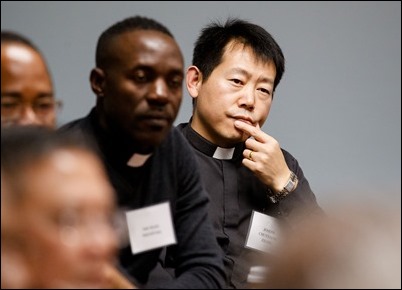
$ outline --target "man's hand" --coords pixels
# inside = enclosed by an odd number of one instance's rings
[[[236,128],[252,136],[245,141],[246,148],[243,152],[244,159],[242,160],[243,165],[250,169],[260,180],[274,191],[278,192],[282,190],[290,176],[290,170],[287,165],[279,144],[276,139],[262,131],[258,124],[256,127],[241,121],[235,121],[234,124]]]

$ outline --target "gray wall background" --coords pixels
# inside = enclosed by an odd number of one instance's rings
[[[287,62],[286,72],[277,90],[270,116],[262,129],[278,140],[283,148],[291,152],[299,161],[320,203],[324,207],[336,202],[348,202],[352,199],[358,199],[362,202],[379,200],[390,205],[397,203],[400,211],[401,166],[401,2],[229,2],[221,1],[175,2],[144,1],[116,2],[23,2],[1,1],[1,28],[15,30],[31,38],[43,52],[47,59],[54,78],[57,97],[63,100],[65,106],[59,116],[59,125],[86,115],[95,102],[95,97],[89,87],[89,73],[94,64],[96,41],[101,32],[115,22],[132,15],[139,14],[157,19],[168,27],[173,32],[185,55],[186,65],[190,65],[193,44],[201,28],[212,20],[223,20],[230,16],[236,16],[256,23],[266,28],[276,39],[282,48]],[[191,113],[191,100],[184,87],[184,98],[176,123],[187,121]]]

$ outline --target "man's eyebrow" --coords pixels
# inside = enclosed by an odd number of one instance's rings
[[[2,99],[4,97],[17,99],[21,99],[22,97],[21,93],[19,92],[11,91],[7,91],[9,92],[2,92],[1,95]],[[37,98],[53,98],[54,96],[54,95],[53,91],[49,92],[41,92],[37,94]]]
[[[237,73],[245,75],[246,77],[250,77],[251,75],[248,71],[244,69],[239,67],[236,67],[229,70],[233,73]],[[273,80],[270,78],[264,77],[258,80],[261,82],[265,82],[270,84],[274,84],[274,80]]]
[[[230,69],[230,72],[235,73],[237,73],[245,75],[249,77],[251,74],[247,71],[246,70],[239,67],[235,67],[235,68]]]
[[[21,94],[19,92],[11,91],[4,91],[6,92],[1,92],[1,97],[4,98],[2,97],[12,98],[16,98],[20,99],[21,98]]]

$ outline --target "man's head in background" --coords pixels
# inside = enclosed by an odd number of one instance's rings
[[[45,60],[42,54],[36,46],[27,38],[17,33],[9,31],[1,31],[1,127],[13,125],[35,125],[46,126],[52,128],[56,128],[56,122],[57,108],[61,105],[59,101],[55,100],[53,86],[50,73]]]

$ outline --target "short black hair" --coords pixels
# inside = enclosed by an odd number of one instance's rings
[[[193,54],[192,64],[198,67],[203,75],[204,81],[208,79],[212,72],[221,62],[225,47],[230,41],[234,40],[245,45],[253,50],[257,58],[266,61],[273,61],[276,68],[276,75],[274,83],[274,91],[279,83],[285,70],[285,59],[280,47],[270,33],[260,26],[237,18],[228,18],[226,22],[222,24],[218,21],[213,22],[202,29],[201,33],[195,43]]]
[[[174,37],[167,27],[153,19],[141,16],[132,16],[116,23],[111,26],[102,33],[99,38],[97,43],[96,52],[96,67],[102,67],[106,63],[108,56],[108,47],[111,41],[114,37],[122,34],[128,32],[139,30],[147,30],[158,31],[163,33],[169,36],[174,39]]]

